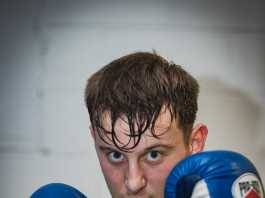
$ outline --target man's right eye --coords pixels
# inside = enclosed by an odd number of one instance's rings
[[[124,157],[122,153],[116,151],[112,151],[107,154],[109,161],[113,162],[114,163],[118,163],[122,161],[123,161]]]

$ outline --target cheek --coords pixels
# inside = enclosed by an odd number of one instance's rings
[[[179,153],[174,155],[168,156],[159,166],[151,167],[146,167],[146,172],[148,176],[149,180],[153,185],[157,185],[164,186],[165,181],[170,172],[177,163],[188,155],[187,154],[186,152],[182,152],[184,153]]]
[[[99,156],[98,156],[101,167],[103,174],[108,186],[111,188],[115,187],[116,189],[117,187],[120,188],[122,186],[123,182],[123,174],[122,167],[118,167],[114,166],[111,164],[109,162],[105,157]]]
[[[173,164],[166,163],[160,166],[146,168],[146,176],[148,179],[148,183],[150,191],[154,193],[158,197],[164,197],[164,188],[166,179],[169,173],[173,166]]]
[[[160,183],[161,186],[161,184],[165,179],[168,175],[171,170],[175,164],[171,163],[164,163],[159,166],[155,167],[150,167],[146,168],[146,171],[145,171],[149,181],[152,183]]]

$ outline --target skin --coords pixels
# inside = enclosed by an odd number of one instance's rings
[[[160,114],[155,124],[155,133],[161,135],[159,139],[152,136],[150,130],[148,130],[144,133],[140,142],[131,152],[125,152],[121,151],[110,142],[110,145],[101,140],[95,130],[91,129],[94,140],[96,150],[103,174],[111,194],[113,198],[163,198],[165,181],[170,171],[180,160],[193,153],[203,150],[204,145],[207,134],[207,130],[206,126],[199,124],[193,128],[189,145],[184,145],[183,132],[176,123],[176,120],[171,121],[169,110],[163,110]],[[114,127],[118,137],[123,143],[128,143],[129,138],[126,134],[130,131],[126,122],[126,118],[122,119],[119,119]],[[107,130],[111,130],[110,119],[107,112],[103,119],[103,127]]]

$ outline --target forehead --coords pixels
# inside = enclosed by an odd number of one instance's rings
[[[181,139],[182,141],[182,132],[177,126],[176,120],[172,119],[170,111],[167,109],[163,108],[160,113],[154,125],[154,130],[152,135],[151,127],[146,130],[142,135],[139,143],[136,149],[156,144],[167,144],[165,145],[174,144]],[[115,136],[117,140],[116,143],[121,147],[125,145],[127,148],[131,148],[135,142],[130,136],[131,132],[127,117],[123,116],[125,117],[121,117],[116,121],[114,126]],[[105,112],[102,117],[102,126],[105,131],[111,132],[112,130],[111,117],[109,112]],[[112,137],[113,137],[111,133],[107,133],[105,139],[109,144],[114,146],[112,141]],[[100,140],[100,138],[97,138],[99,143],[103,144],[103,141]],[[135,123],[135,130],[137,133],[137,126]],[[159,138],[155,137],[154,138],[154,134],[158,136]]]

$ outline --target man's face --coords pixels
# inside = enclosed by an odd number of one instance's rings
[[[95,130],[93,136],[94,134],[95,145],[100,164],[106,181],[113,198],[130,198],[134,197],[141,198],[163,198],[165,181],[170,171],[176,164],[190,153],[189,149],[185,146],[183,136],[183,131],[178,128],[174,119],[171,123],[169,110],[166,110],[161,112],[155,124],[155,134],[160,135],[159,138],[154,138],[149,128],[142,136],[139,144],[130,152],[125,152],[121,151],[112,144],[108,145],[101,140]],[[129,134],[129,129],[128,125],[124,119],[119,119],[115,126],[115,130],[119,139],[124,144],[128,143],[129,137],[125,134]],[[110,117],[106,114],[103,120],[103,127],[109,131],[111,130]]]

